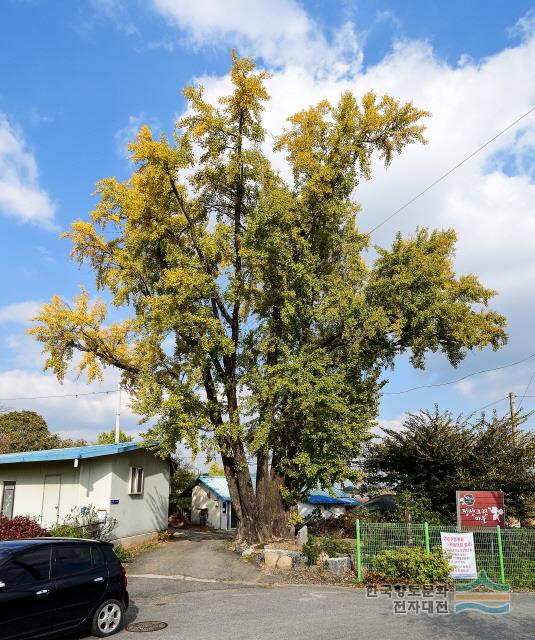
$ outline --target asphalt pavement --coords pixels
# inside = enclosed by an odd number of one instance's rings
[[[393,614],[393,600],[386,596],[368,598],[364,589],[311,586],[297,586],[277,584],[277,577],[267,575],[254,564],[241,559],[229,549],[229,536],[220,532],[190,531],[181,532],[174,540],[147,551],[135,559],[128,567],[129,588],[131,603],[125,622],[161,621],[169,625],[164,630],[142,634],[123,631],[115,637],[130,640],[137,636],[146,640],[340,640],[344,639],[381,640],[535,640],[535,594],[512,594],[511,614],[491,615],[475,612],[429,614],[425,613]],[[453,607],[450,594],[449,611]]]
[[[505,615],[487,615],[475,612],[430,615],[422,614],[393,614],[392,601],[385,597],[374,599],[367,598],[364,589],[265,585],[240,585],[236,583],[218,583],[186,580],[179,578],[140,578],[131,578],[130,589],[133,603],[127,621],[161,621],[169,624],[166,629],[142,636],[156,640],[231,640],[318,640],[355,639],[376,640],[398,639],[417,640],[519,640],[535,638],[535,597],[530,594],[512,594],[512,613]],[[132,639],[136,634],[124,630],[117,637]]]

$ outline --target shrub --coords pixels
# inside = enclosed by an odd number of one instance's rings
[[[113,533],[117,525],[117,520],[106,515],[104,519],[95,506],[89,505],[78,508],[74,507],[64,519],[62,523],[54,527],[54,531],[60,530],[66,533],[53,534],[58,536],[73,537],[92,538],[105,541],[111,541],[114,537]]]
[[[24,516],[20,516],[10,519],[3,515],[0,515],[0,540],[4,540],[28,538],[48,536],[48,531],[42,528],[36,521],[29,517]]]
[[[118,544],[114,546],[114,550],[115,554],[121,563],[126,563],[130,562],[133,556],[132,552],[126,549],[122,545]]]
[[[54,537],[79,538],[84,538],[88,539],[92,537],[90,532],[83,529],[82,528],[67,524],[57,524],[51,528],[50,535]]]
[[[342,555],[350,555],[353,551],[353,543],[345,540],[323,537],[309,536],[307,543],[303,547],[302,551],[306,556],[309,564],[314,564],[321,553],[325,553],[330,557],[336,557]]]
[[[443,556],[440,550],[434,550],[428,555],[423,548],[416,547],[402,547],[397,549],[383,551],[374,557],[372,563],[372,572],[377,579],[378,573],[385,578],[405,579],[416,584],[451,583],[451,578],[449,577],[450,567],[448,562]]]

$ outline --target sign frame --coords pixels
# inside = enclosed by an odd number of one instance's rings
[[[505,516],[506,512],[503,491],[456,490],[456,503],[457,525],[458,529],[465,528],[475,528],[484,527],[488,528],[505,527]]]

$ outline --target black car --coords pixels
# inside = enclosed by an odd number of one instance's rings
[[[114,552],[112,544],[95,540],[64,538],[37,538],[20,540],[0,541],[0,639],[5,640],[25,640],[31,638],[59,637],[65,633],[89,630],[98,637],[107,637],[117,632],[122,626],[124,613],[129,604],[126,573]]]

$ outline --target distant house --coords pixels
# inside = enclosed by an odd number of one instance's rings
[[[133,442],[122,443],[7,454],[0,455],[0,471],[1,513],[9,518],[19,515],[27,515],[36,519],[43,527],[48,528],[63,520],[72,510],[91,505],[97,509],[102,519],[108,516],[117,520],[117,527],[113,533],[126,546],[153,538],[158,531],[167,527],[170,479],[170,464]]]
[[[232,503],[226,479],[224,476],[200,476],[192,487],[191,518],[192,523],[225,530],[234,529],[237,525],[237,520],[232,507]],[[315,509],[319,509],[323,517],[337,517],[342,514],[348,509],[359,506],[360,502],[349,498],[341,489],[335,489],[332,497],[327,491],[315,490],[309,494],[307,501],[298,503],[298,511],[305,517],[312,513]]]
[[[207,525],[213,528],[227,530],[236,528],[237,524],[237,520],[234,512],[226,479],[224,476],[200,476],[197,480],[192,489],[191,516],[192,523],[204,526]]]

